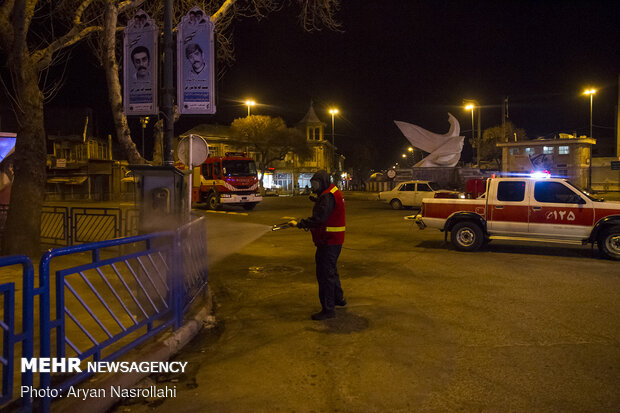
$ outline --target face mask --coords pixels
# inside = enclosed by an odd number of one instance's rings
[[[318,193],[319,189],[319,185],[320,186],[318,181],[313,180],[309,183],[311,183],[311,188],[313,192]]]

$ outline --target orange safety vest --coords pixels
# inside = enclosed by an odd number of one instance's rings
[[[332,184],[321,195],[332,193],[335,199],[335,207],[325,223],[320,226],[315,228],[311,228],[312,238],[315,245],[343,245],[345,234],[345,210],[344,199],[341,192],[336,186]]]

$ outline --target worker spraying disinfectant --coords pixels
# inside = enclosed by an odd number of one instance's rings
[[[341,251],[345,233],[345,206],[342,194],[335,185],[330,183],[330,177],[326,171],[320,170],[314,174],[310,181],[312,192],[317,195],[309,197],[315,203],[312,212],[312,216],[298,221],[294,220],[273,226],[272,231],[292,227],[309,230],[312,234],[312,239],[316,247],[315,261],[316,265],[316,273],[319,289],[319,297],[322,309],[310,317],[314,320],[323,320],[335,317],[335,306],[346,306],[337,269],[337,261]]]

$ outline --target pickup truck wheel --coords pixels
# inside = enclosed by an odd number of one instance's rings
[[[208,208],[212,210],[216,210],[220,208],[220,203],[217,195],[212,193],[212,194],[209,195],[207,201]]]
[[[482,229],[476,223],[470,222],[459,222],[452,227],[451,234],[451,240],[456,249],[463,251],[474,251],[480,248],[484,240]]]
[[[402,204],[400,200],[398,199],[394,199],[390,202],[391,208],[395,210],[399,210],[402,208]]]
[[[620,260],[620,226],[614,226],[604,230],[599,237],[597,241],[598,247],[601,252],[608,258],[615,260]]]

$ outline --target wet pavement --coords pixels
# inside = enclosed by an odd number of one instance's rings
[[[294,229],[266,233],[211,266],[210,285],[215,297],[216,326],[195,338],[176,359],[189,362],[189,371],[182,375],[150,377],[159,386],[177,386],[177,398],[128,400],[114,409],[118,412],[172,411],[176,412],[376,412],[447,411],[617,411],[620,402],[620,263],[600,259],[590,248],[492,242],[483,252],[459,253],[443,244],[443,234],[430,230],[420,231],[402,219],[413,211],[390,211],[385,204],[363,199],[348,199],[347,240],[338,264],[348,306],[337,309],[337,318],[320,322],[312,321],[308,316],[319,309],[310,234]],[[281,222],[287,217],[306,217],[312,205],[302,197],[267,199],[248,215],[206,213],[212,225],[223,228],[249,224],[266,225]]]

